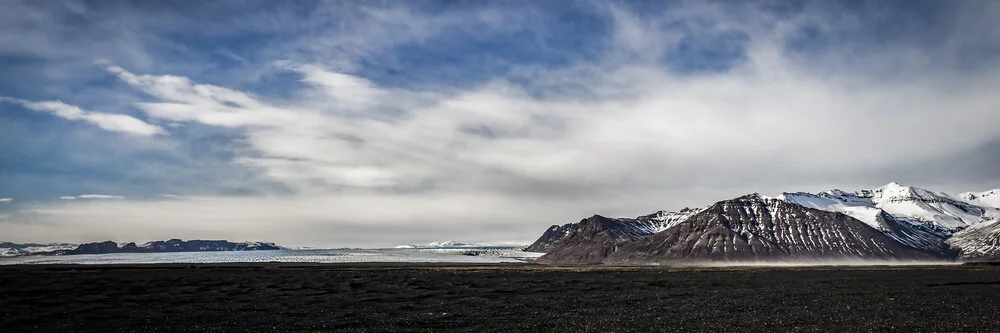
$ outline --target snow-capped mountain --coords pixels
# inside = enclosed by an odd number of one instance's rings
[[[984,221],[997,215],[997,208],[978,206],[972,203],[955,199],[949,194],[930,191],[916,187],[904,186],[894,182],[873,190],[862,190],[851,193],[835,190],[814,194],[798,192],[781,194],[778,199],[812,208],[843,213],[858,219],[876,228],[881,227],[876,220],[882,211],[899,218],[904,218],[933,224],[952,231],[956,231]]]
[[[936,193],[920,188],[900,185],[896,183],[891,183],[880,188],[870,191],[859,191],[862,195],[870,193],[870,198],[875,206],[893,215],[907,217],[922,221],[931,223],[954,230],[963,228],[984,221],[987,209],[964,202],[952,199],[950,195],[940,192]]]
[[[733,199],[719,202],[670,229],[622,246],[620,250],[609,255],[604,263],[621,264],[667,263],[710,261],[715,262],[774,262],[797,261],[880,260],[937,260],[936,255],[908,247],[877,231],[862,222],[845,215],[813,209],[756,194]]]
[[[813,194],[799,192],[782,194],[778,198],[785,201],[816,209],[842,213],[858,219],[907,245],[925,250],[936,250],[940,252],[959,249],[964,257],[970,257],[981,251],[972,248],[982,249],[982,246],[972,246],[968,244],[978,244],[977,238],[988,237],[981,232],[973,232],[974,226],[1000,219],[1000,209],[990,206],[999,196],[1000,190],[993,190],[980,193],[969,192],[953,196],[947,193],[930,191],[925,189],[902,185],[894,182],[873,190],[862,190],[851,193],[835,190]],[[954,241],[947,241],[954,236]]]
[[[632,219],[595,216],[576,223],[550,227],[528,250],[548,253],[538,260],[542,263],[620,263],[635,264],[661,262],[722,261],[744,261],[759,262],[801,260],[968,260],[1000,256],[1000,209],[992,206],[999,190],[955,195],[892,183],[880,188],[853,192],[834,190],[817,193],[787,192],[774,198],[755,194],[718,202],[706,208],[672,213],[661,212]]]

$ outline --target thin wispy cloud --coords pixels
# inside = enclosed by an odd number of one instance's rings
[[[115,114],[87,111],[75,106],[69,105],[60,101],[48,101],[36,102],[0,96],[0,101],[19,104],[24,107],[36,111],[47,112],[62,119],[88,122],[108,131],[119,132],[138,135],[153,135],[166,133],[162,128],[145,122],[129,115]]]

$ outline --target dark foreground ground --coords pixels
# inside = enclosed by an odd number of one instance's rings
[[[0,332],[121,331],[436,331],[668,331],[775,330],[818,331],[1000,331],[1000,266],[751,268],[662,268],[550,267],[527,265],[448,266],[438,265],[394,265],[211,264],[195,265],[60,266],[0,266]]]

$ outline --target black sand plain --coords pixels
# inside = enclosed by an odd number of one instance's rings
[[[0,266],[0,332],[158,331],[229,331],[488,332],[564,331],[569,332],[733,331],[914,331],[923,332],[1000,331],[1000,266],[791,267],[685,268],[653,267],[553,267],[525,264],[488,265],[422,264],[260,264],[85,265],[32,265]]]

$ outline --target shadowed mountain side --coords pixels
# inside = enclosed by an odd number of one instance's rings
[[[533,243],[524,249],[524,251],[542,253],[546,253],[555,247],[555,243],[566,236],[570,232],[574,225],[573,223],[568,223],[561,226],[559,225],[553,225],[548,229]]]
[[[875,219],[886,235],[903,244],[941,257],[950,258],[954,258],[958,256],[959,250],[950,246],[947,241],[952,235],[952,231],[933,224],[905,218],[896,217],[883,211],[881,211]]]

